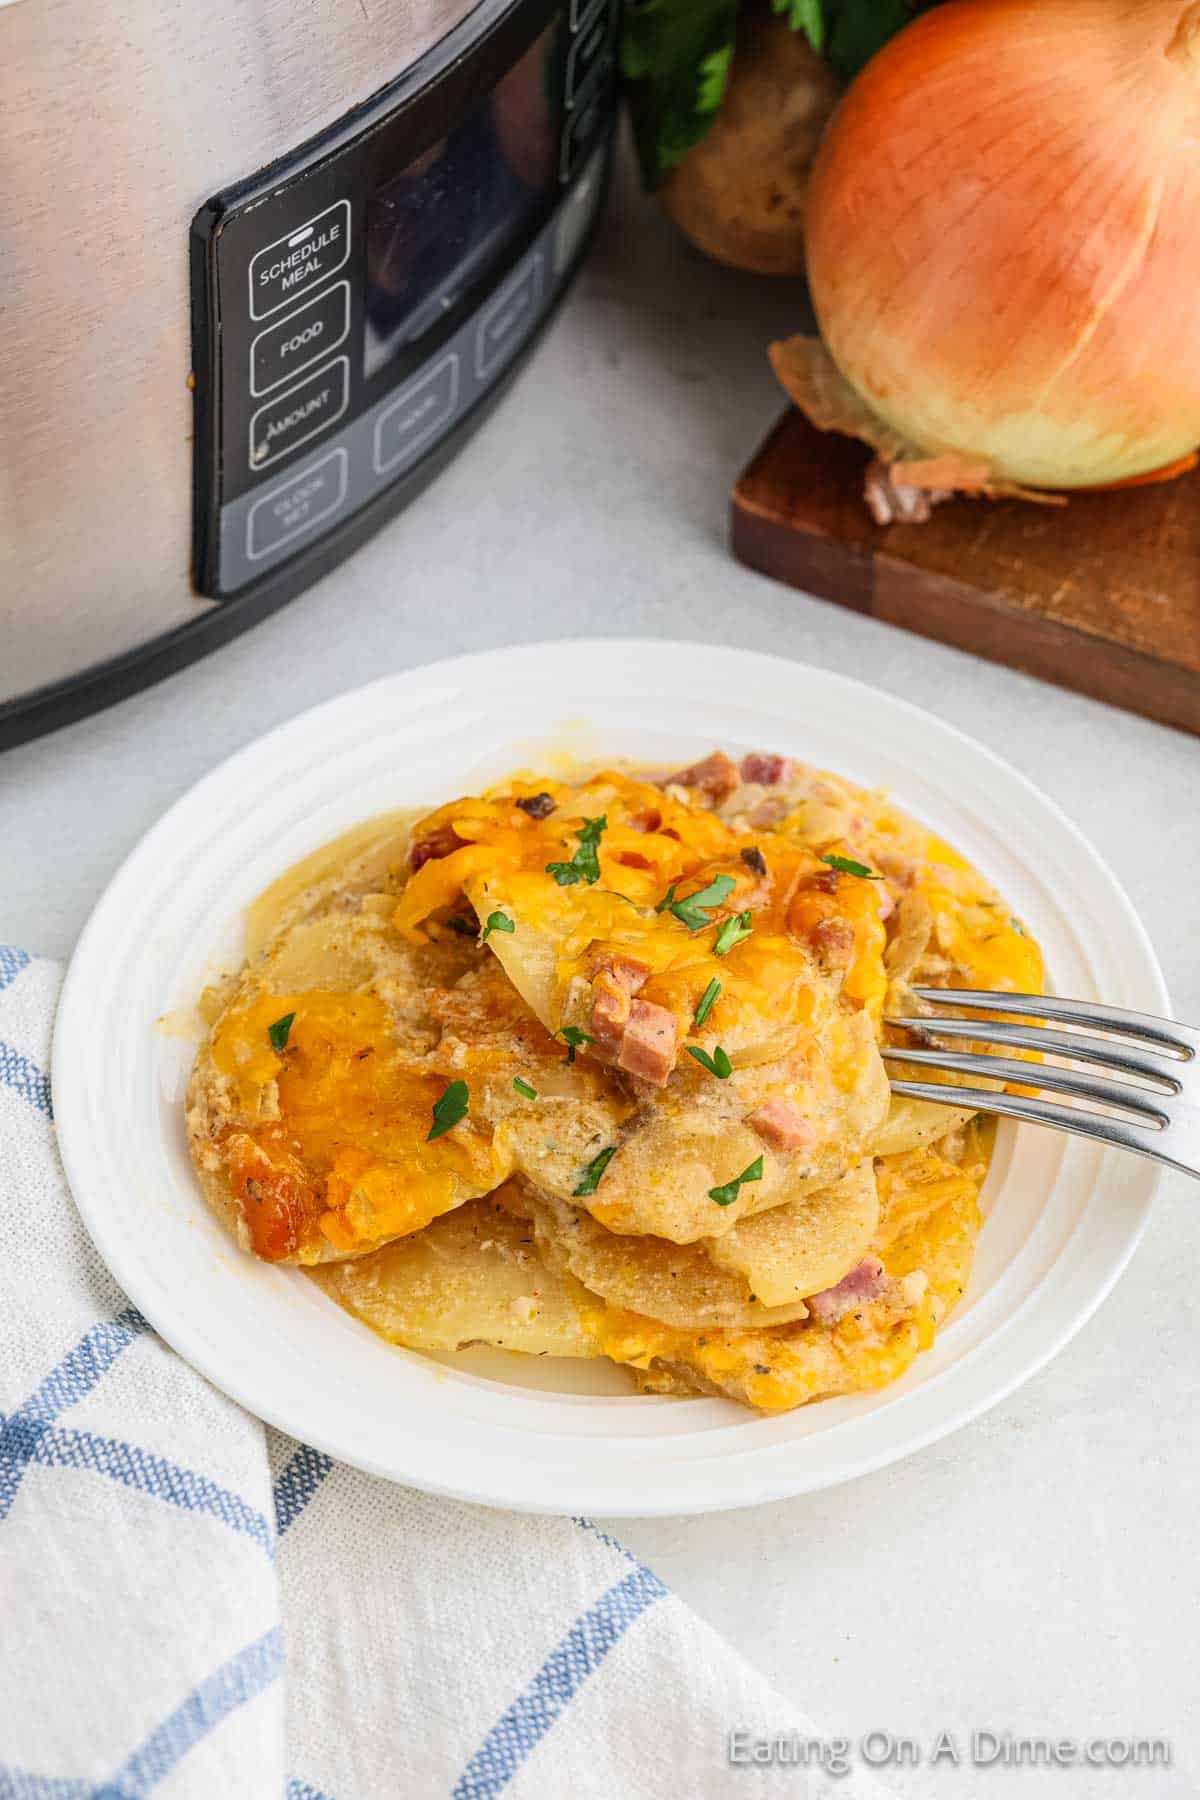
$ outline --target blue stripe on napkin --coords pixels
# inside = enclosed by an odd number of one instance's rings
[[[236,1709],[256,1697],[281,1675],[283,1667],[283,1644],[280,1626],[274,1626],[257,1640],[241,1649],[194,1690],[185,1701],[156,1729],[113,1776],[110,1783],[95,1792],[94,1800],[142,1800],[176,1765],[189,1750]]]
[[[27,951],[5,944],[0,944],[0,990],[10,985],[22,969],[29,965],[33,959]]]
[[[45,1777],[23,1769],[0,1767],[0,1800],[145,1800],[191,1749],[239,1707],[258,1696],[281,1675],[283,1668],[282,1630],[277,1625],[238,1652],[199,1685],[144,1741],[110,1778],[98,1784],[76,1778]]]
[[[0,1085],[11,1089],[42,1113],[51,1118],[53,1114],[49,1077],[33,1062],[9,1044],[0,1040]]]
[[[0,1522],[8,1515],[26,1468],[35,1463],[44,1467],[84,1469],[188,1511],[207,1514],[258,1542],[269,1557],[274,1556],[275,1538],[270,1520],[238,1495],[201,1474],[129,1442],[55,1424],[60,1414],[86,1397],[130,1344],[151,1328],[136,1308],[131,1307],[91,1328],[10,1416],[0,1415]]]
[[[522,1694],[505,1711],[472,1758],[452,1792],[452,1800],[493,1800],[564,1710],[586,1679],[595,1671],[634,1621],[651,1605],[670,1591],[650,1570],[639,1564],[574,1623]]]
[[[330,1456],[301,1443],[274,1483],[274,1505],[277,1535],[282,1536],[295,1521],[333,1467]]]

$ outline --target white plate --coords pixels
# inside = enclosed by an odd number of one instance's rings
[[[1002,1398],[1045,1363],[1095,1309],[1133,1253],[1158,1181],[1152,1164],[1032,1128],[1003,1128],[985,1198],[988,1214],[968,1295],[932,1349],[894,1386],[762,1419],[725,1400],[638,1397],[609,1365],[541,1362],[495,1352],[437,1361],[385,1346],[294,1270],[257,1264],[228,1241],[199,1196],[186,1155],[180,1101],[193,1047],[154,1028],[160,1015],[192,1003],[209,974],[240,961],[242,909],[281,871],[358,820],[399,805],[440,802],[552,751],[683,763],[715,746],[785,751],[887,790],[985,870],[1043,943],[1056,991],[1165,1015],[1170,1006],[1147,936],[1112,874],[1066,819],[1022,777],[971,740],[891,696],[817,669],[743,651],[646,641],[596,641],[525,647],[449,661],[381,681],[311,711],[235,755],[178,802],[125,861],[85,928],[64,986],[52,1062],[58,1136],[71,1186],[97,1245],[119,1282],[167,1341],[219,1387],[269,1422],[353,1465],[431,1491],[510,1508],[619,1515],[698,1512],[754,1503],[830,1485],[893,1461],[944,1435]]]

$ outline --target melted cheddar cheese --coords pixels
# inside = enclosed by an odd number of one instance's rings
[[[478,1340],[573,1356],[607,1356],[655,1391],[724,1393],[767,1413],[893,1381],[927,1346],[968,1279],[991,1140],[965,1110],[891,1100],[880,1044],[910,1041],[886,1020],[913,1007],[913,986],[1040,992],[1046,980],[1039,948],[982,875],[944,841],[875,794],[781,758],[749,757],[741,772],[720,753],[675,778],[651,779],[610,768],[577,780],[524,776],[416,818],[362,827],[279,880],[253,911],[250,961],[214,993],[188,1099],[189,1144],[209,1198],[245,1246],[263,1259],[322,1266],[325,1290],[393,1341],[431,1347]]]

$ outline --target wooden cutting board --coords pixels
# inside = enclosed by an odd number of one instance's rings
[[[824,598],[1185,730],[1200,734],[1200,470],[1174,482],[1074,498],[1064,508],[1015,501],[957,500],[938,508],[927,525],[875,526],[862,501],[862,478],[870,453],[854,439],[818,432],[794,409],[775,426],[732,492],[732,544],[738,559],[768,575]]]

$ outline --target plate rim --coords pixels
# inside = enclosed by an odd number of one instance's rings
[[[72,1062],[72,1021],[84,1011],[92,958],[126,885],[185,813],[291,737],[312,731],[381,692],[464,681],[506,663],[532,663],[547,656],[666,656],[697,653],[790,672],[797,681],[815,680],[859,703],[884,701],[891,716],[968,747],[974,761],[994,767],[1036,799],[1072,850],[1082,851],[1124,917],[1141,957],[1138,978],[1148,987],[1147,1010],[1171,1011],[1166,983],[1146,927],[1109,863],[1059,805],[998,753],[923,707],[868,682],[789,656],[686,639],[616,636],[543,640],[468,653],[389,673],[320,701],[238,747],[184,790],[156,819],[122,859],[89,914],[69,962],[55,1017],[50,1064],[60,1148],[69,1187],[88,1231],[117,1282],[164,1340],[207,1379],[264,1422],[366,1472],[445,1497],[517,1511],[560,1514],[569,1507],[504,1483],[445,1481],[419,1467],[400,1469],[328,1433],[304,1428],[290,1411],[253,1394],[253,1383],[232,1375],[204,1345],[176,1341],[187,1336],[156,1304],[146,1306],[127,1277],[132,1265],[114,1218],[89,1186],[85,1164],[87,1123]],[[573,1508],[614,1517],[681,1516],[748,1507],[838,1485],[914,1455],[1001,1403],[1048,1364],[1097,1311],[1125,1271],[1142,1237],[1165,1171],[1147,1161],[1135,1216],[1123,1222],[1123,1241],[1098,1280],[1056,1328],[1023,1349],[1001,1381],[984,1382],[973,1400],[963,1401],[909,1434],[899,1450],[887,1440],[842,1464],[837,1473],[807,1468],[803,1442],[792,1444],[793,1458],[777,1457],[782,1445],[751,1446],[732,1453],[740,1459],[770,1454],[781,1466],[762,1471],[749,1498],[708,1497],[703,1491],[581,1501]],[[999,1333],[991,1333],[968,1355],[983,1358],[1032,1303],[1058,1267],[1060,1252]]]

